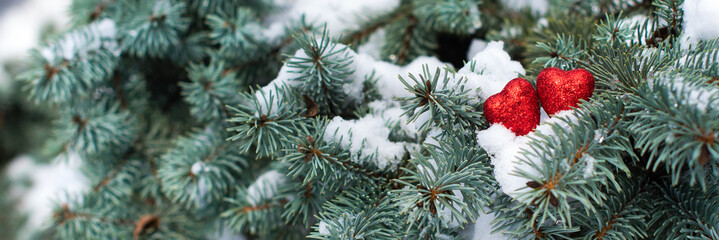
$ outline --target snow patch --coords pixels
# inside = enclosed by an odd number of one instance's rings
[[[527,74],[519,62],[512,60],[508,53],[503,50],[504,43],[500,41],[492,41],[480,52],[475,55],[470,62],[460,69],[457,73],[466,77],[467,81],[465,85],[465,89],[475,90],[470,92],[470,97],[476,97],[474,92],[478,91],[478,96],[485,100],[495,94],[499,93],[509,81],[522,75]]]
[[[54,65],[60,64],[60,61],[72,60],[76,57],[83,59],[89,54],[98,49],[104,49],[108,50],[117,56],[119,56],[121,50],[115,38],[116,34],[116,29],[114,21],[108,19],[104,19],[86,26],[84,28],[68,33],[61,39],[46,48],[40,50],[42,55],[46,61]]]
[[[16,158],[9,164],[5,170],[10,182],[13,183],[9,193],[11,198],[19,199],[18,204],[16,209],[20,212],[28,214],[28,218],[20,234],[19,239],[26,239],[30,236],[23,237],[24,234],[31,234],[38,229],[42,229],[43,225],[47,219],[50,219],[53,208],[57,202],[67,202],[72,197],[80,196],[89,186],[89,181],[79,169],[83,162],[77,154],[70,154],[67,158],[63,157],[54,160],[54,163],[46,164],[36,163],[35,160],[28,156],[20,156]],[[30,182],[31,186],[23,186],[20,182]]]
[[[494,172],[495,178],[500,185],[502,191],[513,198],[517,198],[530,180],[517,175],[518,172],[522,171],[535,176],[540,176],[536,169],[529,165],[520,161],[521,151],[530,149],[528,145],[532,138],[540,134],[547,136],[556,136],[552,128],[553,124],[568,130],[568,124],[562,120],[562,117],[571,121],[576,121],[576,117],[571,110],[557,112],[552,118],[542,119],[540,123],[534,131],[524,136],[517,136],[507,128],[500,124],[493,124],[487,129],[477,132],[477,139],[478,143],[488,154],[494,167]],[[543,163],[537,157],[525,156],[530,162],[540,165]]]
[[[510,239],[509,236],[503,234],[499,232],[495,233],[492,233],[492,223],[496,218],[495,213],[489,213],[481,215],[474,224],[472,233],[471,238],[473,240],[505,240]]]
[[[549,2],[546,0],[502,0],[501,2],[508,8],[517,11],[527,8],[531,9],[533,13],[534,12],[543,15],[546,13],[549,7]]]
[[[389,141],[390,129],[385,125],[386,121],[381,116],[369,115],[356,120],[345,120],[338,116],[333,118],[327,126],[325,130],[324,140],[327,142],[338,142],[343,149],[348,149],[352,155],[353,162],[364,163],[363,159],[367,157],[374,156],[368,159],[381,169],[396,169],[397,165],[405,153],[405,147],[408,143],[394,142]]]
[[[478,39],[473,39],[470,45],[467,55],[467,59],[473,59],[475,55],[482,51],[487,47],[488,43],[486,41]]]
[[[247,189],[247,197],[246,199],[248,203],[254,206],[258,205],[262,200],[269,199],[273,197],[276,193],[279,186],[283,184],[287,181],[287,177],[283,174],[275,170],[271,170],[264,173],[257,178]]]
[[[40,41],[43,29],[50,26],[58,31],[63,31],[68,26],[69,18],[67,11],[71,1],[69,0],[55,0],[51,1],[43,0],[26,0],[5,9],[0,13],[0,45],[0,66],[4,65],[5,62],[24,58],[28,56],[28,50],[36,46]],[[0,91],[10,83],[10,77],[6,72],[4,67],[0,67]]]
[[[326,24],[329,34],[333,37],[337,37],[346,32],[360,27],[359,24],[369,15],[373,15],[391,11],[398,7],[401,1],[397,0],[374,0],[352,1],[320,0],[300,0],[290,1],[282,0],[278,1],[274,1],[282,11],[279,11],[270,16],[264,18],[265,24],[271,26],[279,23],[282,25],[295,21],[304,16],[308,23],[313,23],[317,26],[322,26]],[[269,36],[278,36],[285,33],[276,28],[275,30],[264,33]]]
[[[319,224],[318,228],[318,232],[322,235],[329,235],[330,233],[329,228],[328,230],[329,225],[326,222],[322,221]]]
[[[377,88],[384,99],[389,100],[393,99],[396,97],[409,97],[414,95],[411,92],[407,91],[405,85],[400,81],[398,77],[402,77],[412,85],[412,80],[408,78],[408,74],[412,74],[416,77],[422,73],[422,68],[426,64],[433,74],[436,68],[446,66],[447,64],[434,57],[421,56],[415,59],[407,65],[402,67],[386,62],[380,61],[376,61],[372,64],[374,68],[376,77],[378,77]]]
[[[719,18],[716,17],[719,15],[719,1],[715,0],[685,0],[682,7],[684,12],[683,23],[684,32],[682,35],[682,44],[684,48],[688,48],[690,45],[695,44],[700,40],[709,40],[719,38]]]
[[[375,59],[381,59],[381,52],[383,45],[384,47],[386,33],[383,28],[378,30],[370,36],[368,40],[357,48],[359,54],[367,55]]]
[[[584,154],[582,158],[584,160],[579,162],[584,162],[587,164],[586,165],[583,176],[584,178],[588,178],[594,175],[595,170],[594,165],[596,159],[590,155],[586,154]]]

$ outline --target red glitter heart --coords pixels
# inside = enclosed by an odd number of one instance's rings
[[[557,68],[548,68],[541,71],[537,78],[537,90],[542,107],[546,113],[550,115],[563,110],[568,110],[572,107],[577,107],[580,99],[588,100],[592,96],[595,85],[595,81],[593,75],[588,71],[584,69],[575,69],[567,72]]]
[[[524,79],[520,78],[515,78],[506,84],[502,91],[488,98],[483,105],[483,109],[485,117],[489,123],[500,123],[519,136],[525,135],[532,131],[539,123],[540,118],[539,99],[535,90],[531,83]]]

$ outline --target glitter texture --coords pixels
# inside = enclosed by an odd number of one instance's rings
[[[550,115],[563,110],[568,110],[572,107],[577,107],[580,99],[588,100],[592,96],[595,85],[595,81],[593,75],[588,71],[584,69],[577,69],[569,71],[564,71],[557,68],[547,68],[540,73],[537,78],[537,90],[542,107],[546,113]]]
[[[507,83],[501,92],[488,98],[483,105],[484,115],[489,123],[500,123],[519,136],[525,135],[532,131],[539,123],[540,119],[539,99],[537,93],[532,85],[527,80],[520,78],[516,78]]]

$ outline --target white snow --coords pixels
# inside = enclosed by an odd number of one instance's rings
[[[299,85],[299,82],[291,80],[300,76],[300,74],[292,72],[294,70],[285,63],[281,68],[276,78],[272,80],[269,84],[263,87],[253,95],[258,101],[261,110],[257,113],[257,115],[261,113],[266,114],[275,114],[282,100],[282,96],[278,90],[285,87],[293,87]],[[303,50],[299,48],[293,56],[306,56]]]
[[[476,221],[473,226],[471,234],[471,240],[505,240],[510,239],[510,237],[499,232],[495,233],[492,233],[492,222],[496,218],[495,214],[491,213],[487,213],[482,215],[476,219]]]
[[[678,92],[682,93],[681,99],[674,99],[677,101],[686,105],[692,105],[696,106],[699,110],[705,113],[709,111],[709,109],[718,107],[715,105],[719,100],[719,89],[713,88],[702,88],[694,86],[690,86],[687,84],[681,82],[681,79],[675,79],[675,82],[671,85],[674,90]]]
[[[246,199],[251,205],[256,206],[263,200],[269,199],[273,197],[277,191],[279,187],[287,181],[287,177],[283,174],[275,170],[269,170],[258,177],[247,189],[247,197]]]
[[[198,176],[197,178],[198,180],[196,184],[196,188],[198,196],[196,199],[196,206],[203,208],[207,203],[205,198],[208,192],[211,185],[208,181],[207,176],[200,176],[204,172],[208,172],[213,170],[217,171],[216,167],[208,166],[203,161],[200,161],[193,163],[190,170],[193,175]],[[207,136],[202,136],[205,137]]]
[[[364,43],[360,45],[357,49],[358,54],[368,55],[374,59],[381,59],[381,50],[385,42],[385,35],[386,33],[384,29],[378,29],[377,31],[370,35],[369,39]]]
[[[646,42],[646,40],[645,36],[641,35],[640,36],[636,30],[638,28],[639,28],[643,27],[647,21],[645,21],[649,18],[647,16],[642,14],[638,14],[626,19],[622,20],[620,24],[623,26],[627,25],[626,26],[630,29],[632,29],[632,36],[625,43],[630,44],[632,40],[642,42],[642,43]],[[648,29],[648,31],[653,31],[653,29]],[[648,27],[651,27],[651,24],[649,24]]]
[[[438,142],[441,132],[442,134],[441,128],[437,127],[439,126],[435,126],[431,128],[428,133],[423,144],[426,145],[430,144],[433,145],[438,146],[439,144],[439,140]]]
[[[376,61],[372,64],[376,71],[376,75],[379,79],[377,83],[377,88],[384,99],[392,99],[396,97],[404,97],[413,96],[406,88],[399,79],[398,76],[402,76],[409,84],[413,84],[413,82],[408,76],[409,73],[413,74],[417,79],[422,72],[423,65],[427,65],[431,73],[433,73],[437,67],[442,67],[448,65],[433,57],[422,56],[424,57],[418,57],[407,65],[402,67],[386,62],[380,61]]]
[[[373,0],[351,1],[323,0],[296,0],[285,4],[286,11],[270,18],[269,21],[274,22],[288,22],[294,19],[299,19],[303,14],[309,22],[313,22],[319,25],[326,23],[331,36],[338,36],[345,31],[358,28],[360,23],[367,14],[377,14],[391,11],[399,6],[400,0]]]
[[[47,47],[40,50],[45,60],[53,64],[59,64],[59,61],[71,60],[77,57],[83,58],[92,51],[100,49],[106,49],[117,55],[121,52],[115,38],[116,30],[114,21],[108,19],[104,19],[67,34],[61,39]]]
[[[691,105],[696,106],[698,110],[705,113],[712,109],[717,107],[716,105],[719,100],[719,89],[715,88],[710,88],[697,86],[689,82],[683,77],[679,75],[658,73],[659,83],[667,86],[679,94],[679,99],[673,99],[677,104],[686,105]],[[670,97],[674,98],[672,94]]]
[[[246,240],[247,238],[243,235],[238,233],[234,233],[231,229],[225,227],[221,227],[221,229],[219,229],[215,232],[206,237],[208,238],[206,239],[228,240]]]
[[[432,70],[438,67],[446,65],[433,57],[419,57],[406,66],[402,67],[385,62],[376,60],[370,56],[365,54],[357,54],[348,47],[345,53],[339,54],[340,55],[349,57],[353,62],[348,65],[349,69],[354,71],[350,77],[354,81],[343,86],[343,90],[348,95],[348,100],[361,101],[363,97],[363,83],[365,78],[374,73],[377,80],[377,88],[384,99],[391,100],[395,97],[400,96],[412,96],[398,78],[400,75],[406,77],[408,73],[416,74],[421,73],[422,65],[427,64]],[[301,76],[293,71],[286,63],[281,69],[277,77],[254,95],[259,101],[263,113],[267,113],[268,104],[272,106],[272,111],[269,111],[270,114],[275,113],[279,104],[282,100],[276,91],[281,86],[293,87],[297,86],[301,83],[292,80]],[[301,49],[294,54],[295,57],[307,57],[306,53]],[[336,46],[337,50],[346,46],[338,43]],[[270,93],[272,93],[273,101],[269,101]]]
[[[519,62],[512,60],[508,53],[503,50],[504,43],[500,41],[492,41],[480,52],[475,55],[472,60],[457,72],[459,76],[464,76],[468,79],[465,85],[465,89],[478,90],[478,96],[484,99],[486,99],[495,94],[499,93],[509,81],[522,75],[527,74]],[[477,97],[477,93],[470,91],[470,97]]]
[[[197,161],[199,162],[195,162],[191,167],[191,173],[194,175],[199,175],[205,169],[205,165],[203,161]]]
[[[19,212],[28,214],[28,219],[20,233],[19,239],[25,239],[30,237],[28,235],[42,228],[46,222],[51,216],[53,208],[57,202],[68,202],[71,198],[80,196],[89,186],[89,181],[81,172],[79,168],[83,161],[75,154],[70,154],[67,158],[63,157],[59,157],[49,164],[44,164],[36,163],[35,160],[28,156],[20,156],[11,161],[5,170],[9,180],[12,183],[10,191],[10,198],[19,200],[16,209]],[[31,186],[23,186],[21,182],[30,182]]]
[[[329,235],[330,233],[329,228],[328,230],[329,225],[326,222],[322,221],[319,224],[318,228],[318,232],[322,235]]]
[[[482,51],[487,47],[488,43],[486,41],[478,39],[473,39],[470,45],[467,55],[467,59],[473,59],[475,55]]]
[[[719,17],[719,1],[715,0],[685,0],[683,6],[684,15],[683,18],[683,24],[684,32],[681,39],[684,48],[688,48],[690,44],[694,44],[701,40],[709,40],[719,38]]]
[[[401,109],[400,104],[394,101],[384,101],[380,100],[371,102],[367,105],[372,109],[372,114],[379,116],[387,123],[386,125],[390,126],[393,124],[397,124],[400,128],[403,133],[409,136],[418,136],[419,133],[418,130],[421,124],[419,121],[408,123],[408,119],[407,115],[403,116],[404,110]]]
[[[0,91],[9,83],[9,77],[2,66],[5,62],[24,58],[28,56],[28,50],[34,47],[39,43],[43,28],[50,26],[60,31],[64,30],[68,26],[69,18],[66,13],[71,0],[55,0],[51,1],[43,0],[27,0],[5,9],[0,14]]]
[[[526,182],[531,180],[516,175],[517,172],[522,171],[535,176],[539,176],[535,168],[520,161],[521,152],[530,150],[528,146],[529,142],[540,133],[547,136],[555,136],[554,132],[550,124],[557,124],[567,130],[568,126],[561,118],[565,118],[575,122],[576,118],[571,110],[567,110],[559,112],[551,118],[543,118],[535,130],[524,136],[517,136],[507,128],[500,124],[493,124],[487,129],[477,132],[477,140],[479,145],[486,150],[491,159],[491,163],[494,167],[494,172],[495,178],[500,185],[503,192],[516,199],[522,192],[522,188],[526,187]],[[526,156],[527,160],[540,165],[541,161],[535,157]]]
[[[390,130],[385,124],[386,122],[381,116],[369,115],[356,120],[345,120],[338,116],[333,118],[327,126],[325,130],[324,140],[328,142],[339,142],[342,148],[350,150],[354,162],[362,163],[362,158],[372,156],[370,159],[379,169],[395,169],[405,152],[405,147],[408,143],[396,142],[392,142],[388,140]]]
[[[529,8],[534,12],[542,15],[546,13],[549,7],[549,3],[548,0],[502,0],[501,2],[508,8],[516,11],[521,10],[525,8]]]
[[[585,154],[581,157],[584,159],[578,162],[586,162],[586,167],[584,171],[583,177],[586,178],[587,178],[591,177],[594,173],[595,169],[594,168],[594,164],[596,160],[595,158],[588,154]]]

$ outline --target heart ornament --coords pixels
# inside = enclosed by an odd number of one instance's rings
[[[500,123],[519,136],[525,135],[532,131],[540,122],[540,118],[539,99],[537,93],[531,83],[524,79],[520,78],[515,78],[506,84],[502,91],[490,97],[484,102],[483,107],[485,118],[490,123]]]
[[[567,110],[578,106],[580,99],[589,100],[593,93],[595,85],[595,80],[592,74],[588,71],[584,69],[575,69],[567,72],[557,68],[548,68],[540,72],[537,78],[537,90],[542,107],[549,116],[560,111]]]

